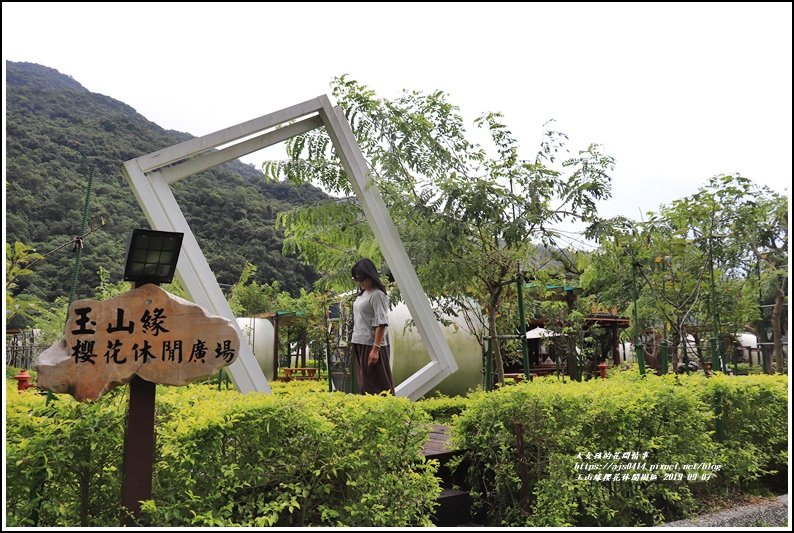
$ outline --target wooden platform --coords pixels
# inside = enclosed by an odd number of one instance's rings
[[[460,489],[466,485],[465,477],[467,464],[460,465],[457,469],[452,470],[449,464],[450,459],[465,453],[463,450],[453,449],[450,444],[451,427],[439,424],[433,424],[429,435],[422,448],[423,455],[428,459],[433,459],[439,461],[439,467],[436,475],[439,481],[442,491],[437,499],[438,505],[432,518],[434,524],[438,526],[459,526],[471,523],[471,497],[466,488]]]
[[[449,456],[457,451],[449,447],[451,428],[447,426],[439,424],[433,424],[429,435],[422,447],[422,453],[425,457],[438,459]]]

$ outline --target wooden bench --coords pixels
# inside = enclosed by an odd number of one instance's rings
[[[546,376],[554,374],[557,372],[557,366],[554,364],[542,364],[538,366],[530,366],[530,372],[536,374],[540,376]],[[566,370],[565,365],[561,364],[559,369],[561,374],[565,374]]]
[[[296,367],[294,368],[286,367],[283,368],[284,374],[286,380],[294,379],[298,380],[305,379],[317,379],[317,374],[316,376],[317,369],[312,367]]]
[[[505,380],[510,379],[514,379],[515,383],[519,383],[525,379],[525,376],[523,372],[519,373],[505,373],[504,376]]]

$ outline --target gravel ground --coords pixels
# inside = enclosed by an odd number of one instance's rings
[[[704,515],[695,518],[667,523],[663,527],[788,527],[788,495],[782,495],[764,502],[739,506],[734,508]]]

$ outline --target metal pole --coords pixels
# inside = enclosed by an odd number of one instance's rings
[[[356,356],[352,348],[352,345],[348,345],[348,349],[350,354],[349,361],[349,369],[351,377],[351,393],[358,394],[359,390],[357,379],[357,365]]]
[[[558,380],[560,379],[561,369],[558,350],[557,352],[556,348],[554,351],[555,355],[555,367],[556,373]]]
[[[274,331],[273,346],[274,346],[273,351],[274,355],[273,366],[273,380],[278,381],[279,358],[279,345],[280,341],[279,337],[280,327],[278,316],[277,310],[273,318]]]
[[[327,315],[326,317],[325,325],[326,329],[326,365],[328,384],[328,388],[329,392],[333,392],[332,365],[332,353],[331,348],[332,334],[331,334]],[[340,321],[341,323],[341,316]]]
[[[763,344],[761,344],[764,340],[764,336],[767,330],[764,315],[764,309],[761,284],[761,270],[760,257],[757,255],[757,261],[758,291],[759,292],[758,299],[759,314],[760,318],[758,324],[758,333],[757,338],[758,340],[759,362],[762,366],[762,372],[769,374],[771,373],[771,365],[767,360],[767,354]]]
[[[485,388],[486,391],[491,391],[493,388],[493,358],[492,345],[492,341],[489,337],[488,342],[486,356],[486,370],[485,375],[486,379]]]
[[[69,298],[69,305],[75,300],[76,296],[78,280],[81,269],[81,261],[83,246],[82,240],[75,238],[75,261],[73,269],[72,283]],[[89,203],[92,192],[94,176],[94,166],[89,169],[89,176],[84,204],[82,214],[80,236],[85,235],[87,227]]]
[[[523,293],[524,282],[522,273],[520,271],[519,274],[517,283],[518,297],[518,303],[522,349],[524,372],[526,380],[530,381],[530,365],[528,351],[528,341],[526,335],[526,326]]]
[[[722,402],[722,392],[719,390],[715,390],[715,407],[716,429],[716,437],[718,442],[723,442],[725,438],[724,417],[724,412]]]
[[[636,269],[636,263],[632,262],[632,280],[633,302],[634,335],[635,351],[640,373],[643,377],[645,374],[644,350],[642,342],[639,339],[638,331],[639,327],[637,304],[638,292],[637,292]]]

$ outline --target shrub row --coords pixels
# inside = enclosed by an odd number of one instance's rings
[[[261,526],[280,525],[305,526],[345,526],[429,525],[439,490],[434,462],[426,463],[419,453],[427,436],[429,417],[405,399],[324,393],[305,394],[314,384],[276,385],[276,395],[241,394],[209,384],[177,388],[157,387],[156,451],[153,498],[144,504],[141,525]],[[113,526],[120,523],[120,481],[127,388],[119,388],[96,404],[80,404],[63,395],[48,404],[44,396],[29,391],[19,394],[7,384],[7,524],[19,526]]]
[[[453,422],[455,416],[459,416],[468,406],[471,400],[468,397],[458,396],[449,397],[440,395],[424,398],[416,402],[416,406],[428,414],[433,421],[444,424]]]
[[[153,499],[145,504],[142,525],[332,525],[428,525],[438,491],[434,463],[424,463],[419,454],[429,420],[455,420],[455,442],[466,451],[476,505],[486,507],[489,524],[533,526],[592,525],[631,526],[655,524],[692,513],[703,496],[723,496],[742,489],[784,488],[787,460],[787,378],[783,376],[716,377],[686,376],[644,377],[627,371],[607,380],[560,383],[553,377],[464,398],[432,398],[412,404],[402,399],[329,394],[316,382],[273,383],[274,395],[241,394],[209,384],[178,388],[158,387],[156,460]],[[96,404],[79,404],[64,396],[48,403],[45,397],[30,391],[20,394],[7,381],[7,521],[9,525],[105,526],[118,524],[126,389],[121,387]],[[656,480],[622,481],[613,474],[640,475],[655,472]],[[606,459],[607,455],[635,451],[642,459]],[[612,480],[586,478],[595,473],[612,473]],[[598,465],[601,470],[589,472],[584,465]]]
[[[457,421],[453,437],[457,445],[466,450],[475,503],[486,508],[489,524],[504,526],[631,526],[654,525],[695,511],[700,497],[757,488],[775,472],[785,471],[787,462],[787,378],[783,376],[718,377],[707,379],[701,376],[646,376],[628,372],[610,379],[560,383],[554,377],[504,388],[489,394],[477,393]],[[623,474],[645,474],[656,473],[657,480],[622,481]],[[637,452],[639,459],[624,459],[623,452]],[[599,465],[599,469],[587,470],[587,465]],[[687,480],[687,474],[697,476],[697,480]],[[613,474],[605,482],[603,473]]]

